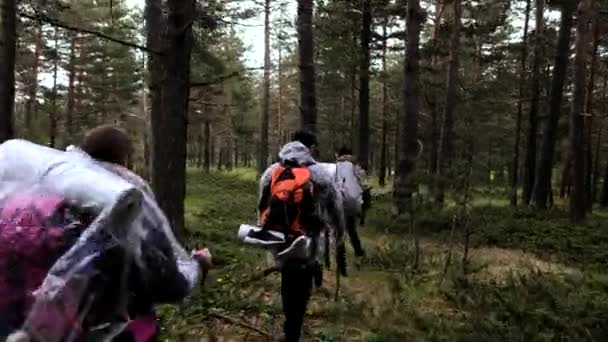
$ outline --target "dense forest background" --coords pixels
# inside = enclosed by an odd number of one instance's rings
[[[59,148],[78,143],[87,129],[106,122],[126,127],[137,146],[131,166],[151,181],[160,204],[183,239],[218,241],[218,236],[199,232],[197,218],[210,219],[204,199],[224,190],[238,199],[241,189],[219,189],[220,184],[247,189],[255,196],[252,177],[247,184],[227,182],[226,175],[242,175],[244,169],[263,170],[295,130],[303,127],[319,134],[321,161],[331,161],[340,145],[352,146],[359,162],[372,176],[377,203],[367,241],[381,250],[361,267],[432,271],[439,287],[458,261],[465,276],[475,270],[472,252],[484,245],[514,248],[574,267],[605,266],[606,212],[608,205],[608,1],[599,0],[298,0],[295,14],[296,0],[231,1],[225,0],[146,0],[144,8],[132,8],[123,0],[0,0],[0,142],[15,136]],[[460,310],[470,309],[468,319],[501,321],[501,328],[483,323],[475,335],[462,326],[446,336],[492,338],[543,336],[585,341],[608,336],[608,321],[598,306],[582,315],[548,323],[526,310],[528,304],[545,299],[532,296],[516,318],[521,279],[506,285],[512,296],[496,306],[514,316],[480,318],[493,309],[486,288],[477,288],[487,301],[474,307],[472,298],[450,298]],[[260,66],[246,63],[249,44],[240,33],[256,15],[264,18],[264,55]],[[592,302],[591,297],[577,298],[569,304],[539,305],[558,317]],[[224,213],[233,219],[250,219],[255,200],[233,205],[246,214]],[[554,335],[536,335],[521,316],[550,330]],[[427,234],[443,231],[443,245],[429,247]],[[409,276],[400,282],[397,292],[419,287]],[[400,235],[402,245],[386,245],[385,236]],[[555,300],[565,287],[543,287]],[[440,248],[441,266],[427,260]],[[594,281],[581,286],[592,292],[603,287]],[[459,295],[474,287],[457,281]],[[417,336],[410,330],[394,332],[400,338]],[[536,290],[552,281],[542,278],[534,285]],[[576,333],[554,333],[569,326]],[[518,325],[521,335],[507,328]],[[436,298],[437,292],[419,294]],[[448,329],[438,325],[427,329]]]

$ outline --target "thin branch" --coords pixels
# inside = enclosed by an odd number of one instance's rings
[[[28,19],[45,23],[55,27],[84,34],[90,35],[113,42],[122,45],[133,48],[150,53],[158,55],[163,55],[161,52],[153,50],[147,47],[131,42],[124,41],[114,37],[109,36],[103,33],[87,29],[77,27],[61,22],[58,20],[44,16],[39,14],[35,15],[31,15],[23,12],[18,12],[18,16]]]
[[[254,326],[237,319],[218,313],[214,312],[210,312],[210,316],[215,317],[215,318],[224,320],[232,324],[237,325],[242,327],[253,331],[261,335],[266,337],[270,337],[270,334]]]

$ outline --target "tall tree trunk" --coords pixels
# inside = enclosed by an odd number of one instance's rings
[[[601,158],[600,159],[601,153],[601,141],[602,131],[604,123],[600,122],[597,142],[596,149],[594,169],[594,178],[593,195],[594,201],[599,200],[601,205],[604,198],[604,194],[606,194],[606,203],[602,206],[608,205],[608,194],[604,190],[608,191],[608,179],[604,179],[602,192],[598,192],[598,185],[600,176]],[[608,65],[605,65],[604,74],[603,91],[602,89],[603,97],[603,101],[608,100]],[[598,199],[598,193],[602,197]],[[608,173],[608,164],[607,166],[607,175]]]
[[[370,154],[370,138],[369,115],[369,78],[371,29],[372,21],[371,7],[370,0],[361,0],[363,21],[360,37],[361,60],[360,61],[359,80],[360,84],[359,89],[359,120],[358,153],[358,160],[360,165],[363,169],[368,170]]]
[[[401,125],[400,123],[401,119],[400,111],[397,115],[396,122],[394,130],[394,147],[393,161],[395,166],[394,169],[394,176],[393,181],[395,181],[398,176],[399,172],[400,154],[401,139],[400,135],[401,131]],[[394,183],[393,186],[395,185]]]
[[[265,22],[264,35],[264,76],[262,110],[260,121],[260,146],[258,146],[258,162],[257,167],[259,176],[265,171],[267,166],[268,154],[269,117],[270,103],[270,71],[271,66],[270,53],[270,0],[265,0],[264,13]]]
[[[40,57],[43,47],[43,32],[41,23],[37,23],[36,28],[34,55],[34,59],[32,65],[32,72],[27,91],[27,99],[25,107],[25,114],[24,116],[26,135],[31,133],[33,129],[32,120],[35,115],[37,108],[36,104],[37,104],[38,77],[39,71]]]
[[[572,109],[570,117],[570,140],[572,145],[574,166],[573,169],[573,187],[572,196],[570,202],[570,217],[572,221],[576,223],[584,220],[586,216],[586,199],[584,185],[585,181],[584,168],[585,159],[584,152],[584,111],[585,83],[588,53],[587,48],[589,32],[589,25],[588,20],[592,2],[591,0],[580,0],[578,5],[577,30],[575,49],[576,53],[574,63],[574,88],[572,104]]]
[[[600,165],[601,163],[600,152],[602,140],[603,127],[601,124],[598,128],[598,132],[596,141],[595,152],[595,159],[593,164],[592,185],[592,189],[591,200],[594,204],[597,200],[597,196],[599,180]]]
[[[439,112],[437,84],[441,84],[440,69],[439,50],[438,45],[441,26],[441,22],[446,6],[445,0],[436,0],[435,5],[435,15],[430,43],[430,57],[432,88],[426,96],[431,117],[430,142],[429,165],[430,183],[431,193],[435,194],[437,190],[437,185],[438,165],[441,124],[440,116]]]
[[[543,61],[544,27],[544,6],[545,0],[536,0],[536,28],[535,37],[534,56],[532,68],[532,83],[531,92],[532,96],[529,115],[529,124],[527,138],[527,143],[526,156],[524,168],[523,203],[529,205],[534,184],[534,178],[536,171],[536,163],[538,124],[538,116],[541,88],[541,68]]]
[[[356,106],[357,108],[356,99],[356,67],[353,62],[352,70],[350,74],[351,76],[351,102],[350,125],[350,142],[351,146],[356,146],[357,144],[356,138],[357,134],[355,134],[356,127]]]
[[[74,130],[75,126],[74,124],[75,102],[75,91],[76,69],[76,51],[77,35],[74,33],[70,33],[70,52],[68,64],[68,79],[67,100],[67,104],[65,114],[65,118],[66,144],[70,144],[74,142]],[[146,112],[144,108],[144,114]]]
[[[383,188],[386,184],[386,177],[388,153],[387,139],[388,135],[388,94],[387,77],[388,79],[386,62],[387,48],[387,37],[388,15],[385,15],[382,30],[383,37],[382,44],[382,125],[381,140],[382,138],[381,147],[380,163],[379,174],[379,185]]]
[[[520,150],[521,132],[524,97],[526,93],[525,90],[527,68],[528,46],[528,31],[531,6],[531,0],[526,0],[526,4],[523,37],[520,58],[520,67],[519,86],[516,122],[514,149],[513,159],[511,169],[510,188],[511,186],[510,202],[512,206],[517,206],[517,195],[519,180],[519,170]]]
[[[0,0],[0,143],[5,141],[14,137],[14,107],[15,85],[15,64],[16,42],[16,0]]]
[[[199,128],[197,136],[197,143],[198,147],[197,152],[197,163],[196,161],[197,168],[202,169],[203,165],[204,157],[204,128],[205,124],[199,124]]]
[[[192,23],[195,6],[193,0],[168,0],[168,7],[166,46],[163,64],[165,73],[161,91],[163,112],[152,118],[153,164],[152,181],[158,203],[165,213],[177,235],[184,233],[184,203],[186,188],[185,180],[186,176],[187,126],[189,96],[190,58],[192,47]]]
[[[449,63],[443,122],[442,133],[438,162],[440,179],[439,182],[439,187],[436,199],[438,203],[443,204],[445,195],[445,190],[446,178],[450,172],[454,149],[454,115],[458,100],[459,55],[460,49],[461,15],[461,0],[453,0],[454,16],[454,21],[451,36],[450,61]]]
[[[149,150],[149,154],[148,173],[152,179],[154,172],[154,161],[155,157],[154,136],[152,122],[154,120],[159,120],[163,115],[161,86],[163,78],[163,71],[162,60],[160,56],[153,54],[148,54],[148,67],[149,81],[148,86],[150,97],[150,104],[149,108],[150,112],[147,117],[150,123]],[[158,51],[162,50],[164,45],[164,37],[166,28],[166,24],[163,15],[162,0],[146,0],[145,11],[145,23],[147,46]]]
[[[585,142],[585,182],[586,206],[588,211],[591,211],[593,206],[593,201],[592,166],[593,168],[592,134],[594,122],[593,115],[593,107],[595,80],[598,49],[600,37],[600,28],[599,13],[596,13],[593,25],[593,44],[591,52],[590,73],[586,93],[585,116],[585,127],[586,131]]]
[[[284,94],[283,85],[283,72],[282,49],[281,44],[283,43],[279,41],[278,48],[278,97],[277,124],[277,134],[278,136],[276,149],[280,149],[284,142],[283,140],[284,136],[284,119],[283,98]]]
[[[419,0],[407,0],[407,11],[406,28],[407,34],[406,53],[404,67],[403,106],[403,134],[399,137],[400,141],[399,159],[398,172],[394,184],[394,202],[397,213],[400,214],[406,211],[408,202],[411,198],[416,186],[415,177],[415,164],[419,148],[418,139],[419,95],[420,94],[419,79],[419,52],[420,32],[424,18],[424,14]]]
[[[600,205],[603,209],[608,207],[608,161],[607,161],[605,166],[604,177],[604,183],[603,181],[601,196],[600,201]]]
[[[204,148],[204,168],[205,172],[209,173],[211,168],[212,149],[211,142],[211,125],[209,121],[207,120],[204,124],[204,141],[205,139]]]
[[[49,146],[54,148],[56,145],[56,143],[58,112],[57,100],[58,96],[57,88],[58,66],[59,61],[60,57],[59,52],[59,37],[58,28],[55,28],[54,37],[54,42],[53,69],[53,84],[51,104],[51,109],[49,112]]]
[[[298,0],[297,15],[297,27],[299,58],[300,80],[300,127],[315,133],[317,132],[317,114],[315,82],[314,44],[313,22],[312,24],[314,2],[311,0]]]
[[[570,53],[571,31],[575,6],[565,2],[561,10],[561,17],[560,28],[553,75],[553,79],[551,87],[548,118],[544,127],[540,149],[540,154],[535,176],[535,182],[531,199],[530,204],[537,209],[546,209],[550,191],[552,191],[552,172],[554,164],[555,144],[556,145],[558,124],[561,111],[564,84],[566,79]]]

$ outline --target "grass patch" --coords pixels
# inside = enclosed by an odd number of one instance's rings
[[[504,200],[495,196],[503,192],[479,189],[471,216],[471,248],[467,277],[462,275],[462,259],[461,232],[456,231],[451,266],[443,273],[448,248],[453,208],[437,211],[422,208],[416,212],[417,229],[421,234],[421,257],[419,270],[413,271],[414,250],[408,220],[391,218],[390,194],[379,190],[366,224],[360,231],[369,256],[356,262],[350,257],[350,277],[343,279],[340,302],[333,302],[334,272],[326,272],[324,289],[315,291],[309,308],[304,335],[307,341],[608,341],[608,275],[605,270],[608,259],[608,232],[602,225],[607,213],[595,213],[586,225],[572,226],[564,213],[557,210],[541,213],[509,208]],[[257,191],[255,171],[238,169],[230,172],[205,174],[191,171],[188,178],[187,223],[190,234],[187,244],[191,247],[210,246],[218,268],[212,272],[205,287],[198,290],[182,305],[162,307],[164,340],[173,341],[200,341],[215,338],[232,341],[260,341],[264,339],[252,330],[221,318],[225,316],[272,334],[279,332],[282,321],[277,274],[263,279],[252,279],[266,264],[265,254],[236,242],[236,231],[240,223],[255,222]]]

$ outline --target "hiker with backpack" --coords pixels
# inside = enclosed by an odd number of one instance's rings
[[[278,337],[277,341],[295,342],[299,341],[306,309],[311,295],[313,284],[320,286],[322,281],[322,272],[319,260],[323,249],[322,232],[329,226],[334,226],[336,233],[336,247],[344,249],[342,240],[344,225],[341,200],[331,176],[313,159],[313,151],[317,144],[316,135],[305,131],[299,131],[294,134],[292,141],[284,146],[279,153],[279,161],[268,168],[263,174],[260,181],[260,195],[258,207],[260,218],[261,230],[249,232],[247,239],[252,240],[259,239],[262,244],[279,236],[286,242],[274,256],[281,274],[281,292],[283,311],[285,318],[282,335]],[[344,263],[338,262],[341,274],[346,275]]]
[[[211,257],[206,249],[188,254],[177,242],[166,219],[143,180],[122,166],[130,147],[126,133],[101,129],[87,136],[100,138],[96,143],[84,142],[81,149],[73,147],[64,152],[20,140],[12,140],[0,145],[0,258],[0,340],[12,331],[11,338],[50,342],[99,340],[130,341],[152,341],[158,330],[153,310],[153,304],[179,302],[197,285],[201,265],[204,273],[211,265]],[[126,327],[127,332],[117,337]]]
[[[368,184],[366,173],[355,161],[349,148],[342,146],[336,154],[335,181],[342,194],[346,229],[352,246],[357,257],[361,257],[365,256],[365,252],[361,245],[357,230],[357,220],[363,218],[365,206],[369,204],[369,199],[364,195],[370,191]]]
[[[126,132],[118,127],[110,125],[102,125],[91,130],[87,133],[80,147],[84,152],[97,161],[105,168],[137,187],[153,199],[154,195],[147,182],[127,168],[128,161],[132,150],[132,145],[129,137]],[[186,279],[180,279],[177,273],[177,279],[163,279],[155,285],[156,289],[148,284],[148,291],[139,292],[159,291],[161,293],[153,294],[137,293],[137,289],[131,299],[129,310],[132,321],[128,328],[112,341],[117,342],[150,342],[156,340],[159,330],[153,305],[165,302],[173,302],[184,297],[183,285]],[[204,276],[212,264],[210,252],[206,248],[198,251],[193,251],[192,255],[201,265]],[[165,244],[161,236],[157,236],[154,243]],[[136,288],[143,289],[146,284],[137,284]]]

